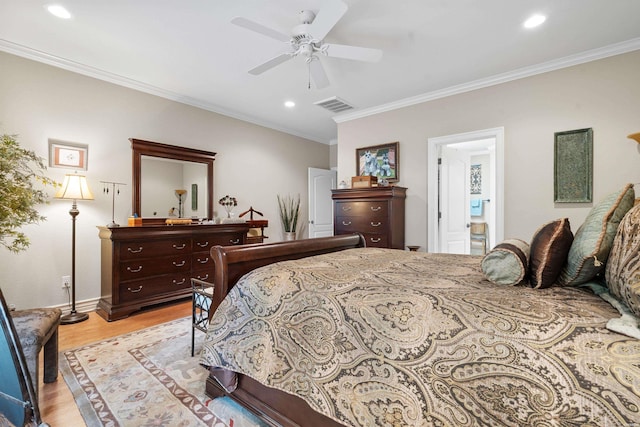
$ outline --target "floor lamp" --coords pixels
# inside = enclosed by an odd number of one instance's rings
[[[89,187],[85,176],[76,174],[66,174],[62,186],[55,196],[55,198],[64,199],[73,199],[72,206],[69,212],[72,220],[72,259],[71,282],[71,295],[72,305],[70,313],[61,317],[61,324],[71,324],[81,322],[88,319],[88,313],[78,313],[75,306],[76,300],[75,292],[76,288],[75,283],[75,257],[76,227],[76,218],[79,213],[76,202],[78,200],[93,200],[94,197]]]

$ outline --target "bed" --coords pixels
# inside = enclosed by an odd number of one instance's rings
[[[640,340],[607,329],[607,323],[621,315],[615,308],[586,287],[558,286],[536,289],[525,285],[505,286],[488,281],[479,256],[439,254],[364,247],[361,236],[355,235],[240,247],[217,247],[211,250],[215,261],[216,311],[213,315],[200,360],[211,371],[205,387],[211,398],[226,395],[253,411],[268,425],[298,426],[633,426],[640,421]],[[633,224],[631,232],[640,235]]]

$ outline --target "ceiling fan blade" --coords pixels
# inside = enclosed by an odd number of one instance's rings
[[[319,11],[310,26],[310,33],[316,40],[323,40],[326,36],[347,11],[348,7],[345,3],[340,0],[336,0],[334,1],[325,3],[324,8]]]
[[[234,17],[230,22],[236,25],[245,28],[271,38],[284,42],[290,42],[291,37],[276,30],[270,28],[258,23],[242,17]]]
[[[329,81],[325,71],[318,57],[316,57],[308,62],[311,76],[315,84],[317,89],[323,89],[329,85]]]
[[[324,44],[322,50],[327,56],[332,57],[347,59],[370,62],[378,62],[382,57],[383,52],[378,49],[360,47],[347,45],[335,44]]]
[[[264,72],[292,58],[291,54],[283,53],[250,70],[249,69],[249,74],[256,75],[262,74]]]

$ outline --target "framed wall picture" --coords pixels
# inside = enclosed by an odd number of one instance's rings
[[[78,170],[87,170],[88,150],[88,145],[50,139],[49,140],[49,166],[56,168],[64,168]]]
[[[482,194],[482,177],[481,164],[470,165],[470,194]]]
[[[593,171],[593,133],[592,128],[575,130],[555,133],[554,160],[554,203],[592,203]]]
[[[393,142],[391,143],[366,147],[356,149],[356,175],[361,176],[376,176],[379,180],[384,179],[390,182],[397,182],[399,179],[399,142]]]

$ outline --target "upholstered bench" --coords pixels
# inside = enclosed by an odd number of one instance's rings
[[[38,394],[38,385],[39,355],[40,351],[44,346],[44,370],[43,377],[45,384],[56,381],[58,373],[58,327],[60,323],[61,310],[57,308],[34,308],[36,309],[18,310],[10,312],[24,355],[36,394]]]

